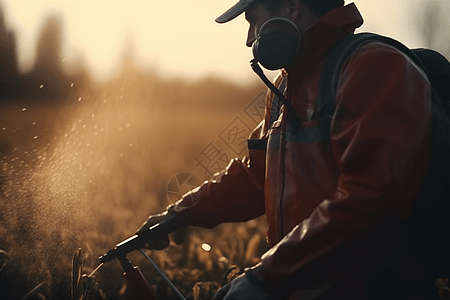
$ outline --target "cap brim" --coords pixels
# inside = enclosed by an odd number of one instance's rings
[[[224,13],[214,20],[218,23],[225,23],[232,20],[241,14],[249,7],[254,3],[258,1],[259,0],[241,0],[233,6]]]

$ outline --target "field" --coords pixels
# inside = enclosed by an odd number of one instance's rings
[[[265,88],[257,84],[244,90],[215,78],[207,78],[199,82],[188,83],[180,80],[166,80],[129,68],[106,83],[80,88],[74,83],[70,92],[61,99],[51,102],[44,99],[10,99],[0,110],[0,157],[1,161],[0,228],[0,248],[8,252],[8,261],[0,273],[0,295],[6,295],[7,299],[21,299],[34,288],[38,286],[26,299],[70,299],[71,259],[76,249],[81,248],[84,255],[84,273],[90,273],[98,264],[97,257],[105,253],[117,243],[131,236],[149,215],[160,212],[180,195],[190,189],[188,185],[173,188],[170,184],[177,175],[191,174],[196,184],[208,178],[214,167],[203,169],[197,162],[206,147],[213,145],[230,159],[237,153],[224,138],[224,130],[236,124],[248,130],[257,124],[250,112],[257,101],[261,101]],[[247,223],[220,226],[213,231],[189,229],[180,245],[174,243],[165,251],[154,251],[150,254],[189,299],[193,299],[192,289],[197,281],[222,281],[222,276],[231,264],[242,268],[254,264],[266,249],[264,220]],[[120,264],[115,261],[103,267],[96,274],[98,285],[108,299],[124,299],[126,288]],[[131,253],[129,257],[142,271],[158,292],[160,299],[171,299],[159,277],[140,253]],[[203,243],[212,246],[210,251],[202,250]]]
[[[178,80],[169,80],[128,68],[107,83],[78,88],[76,81],[70,92],[58,101],[49,102],[42,99],[12,99],[0,109],[0,157],[2,169],[0,175],[0,248],[7,251],[8,256],[0,255],[0,267],[7,261],[0,273],[0,294],[3,299],[70,299],[72,256],[81,247],[84,257],[84,273],[89,274],[98,264],[97,257],[105,253],[117,243],[131,236],[148,216],[162,211],[193,185],[206,179],[219,167],[223,167],[227,160],[235,156],[244,156],[245,152],[232,133],[248,134],[261,116],[265,89],[260,83],[243,89],[213,77],[191,83]],[[258,262],[260,255],[268,249],[265,240],[266,225],[263,218],[243,224],[223,224],[211,231],[191,228],[175,237],[169,248],[163,251],[151,251],[150,255],[188,299],[210,299],[213,293],[224,281],[224,275],[231,266],[237,266],[241,270]],[[100,291],[96,297],[111,299],[126,299],[130,291],[122,274],[123,270],[116,260],[101,267],[95,275]],[[139,252],[132,252],[128,258],[140,268],[158,295],[158,299],[177,299],[153,268]],[[441,280],[443,300],[448,296],[448,281]],[[192,180],[183,185],[172,185],[188,175]],[[217,152],[214,163],[209,155],[211,148]]]

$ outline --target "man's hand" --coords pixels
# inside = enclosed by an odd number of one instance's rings
[[[233,280],[219,290],[213,298],[212,300],[270,300],[277,299],[264,290],[262,286],[255,283],[250,280],[244,273]]]
[[[140,235],[144,233],[151,227],[167,219],[174,214],[167,211],[163,213],[155,215],[151,215],[141,226],[136,232],[135,234]],[[153,250],[161,250],[169,246],[170,243],[169,236],[156,240],[150,240],[145,244],[145,248]]]

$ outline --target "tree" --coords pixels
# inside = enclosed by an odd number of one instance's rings
[[[15,94],[19,87],[19,78],[17,60],[16,44],[16,40],[15,33],[7,27],[5,23],[5,19],[2,6],[0,5],[0,75],[0,98],[10,97]]]
[[[420,12],[417,19],[418,32],[420,33],[420,38],[423,40],[425,47],[433,49],[441,53],[448,59],[450,59],[450,42],[448,37],[448,33],[450,30],[450,23],[447,21],[450,16],[450,3],[446,0],[442,1],[436,0],[431,0],[422,4],[422,9],[419,10]]]
[[[49,99],[54,99],[63,97],[66,90],[69,85],[68,81],[68,77],[63,68],[62,43],[62,30],[61,28],[62,20],[58,15],[52,14],[45,21],[40,33],[36,49],[36,58],[35,63],[27,81],[27,85],[26,89],[31,92],[31,96],[37,96]]]

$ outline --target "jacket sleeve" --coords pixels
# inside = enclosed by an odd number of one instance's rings
[[[250,154],[250,158],[246,157],[241,160],[236,158],[231,160],[225,169],[213,175],[213,177],[198,187],[185,194],[176,204],[168,209],[172,209],[180,216],[186,225],[208,228],[212,228],[221,223],[228,222],[244,222],[258,217],[265,213],[264,204],[263,181],[259,179],[263,174],[262,166],[256,162],[264,159],[259,156],[264,156],[264,152],[258,155],[254,155]]]
[[[431,144],[431,96],[429,84],[422,72],[405,56],[389,46],[378,44],[367,44],[351,55],[342,69],[337,92],[336,109],[330,131],[330,142],[340,172],[334,197],[323,201],[313,212],[310,217],[299,224],[277,244],[263,256],[262,263],[249,272],[258,278],[270,282],[272,286],[281,286],[294,277],[297,282],[307,281],[312,272],[326,273],[336,266],[330,264],[329,258],[338,253],[356,253],[360,244],[352,244],[352,251],[343,250],[347,242],[357,237],[366,235],[375,228],[382,227],[388,219],[403,220],[410,216],[413,201],[417,195],[427,167]]]
[[[249,155],[241,160],[236,158],[231,160],[227,167],[223,170],[215,174],[209,181],[205,181],[202,185],[184,195],[171,209],[178,213],[184,219],[185,224],[207,228],[212,228],[221,223],[228,222],[244,222],[258,217],[265,213],[264,202],[265,153],[265,147],[252,147],[251,143],[259,145],[265,145],[265,135],[268,129],[271,116],[271,106],[273,98],[273,94],[268,91],[266,102],[265,117],[252,133],[249,140]],[[286,74],[282,72],[275,81],[275,85],[279,86]]]

